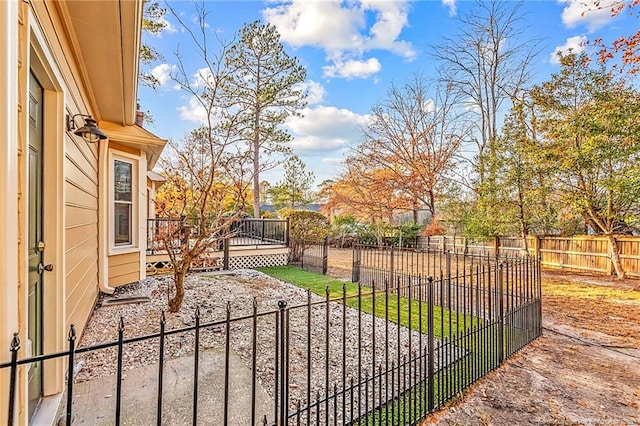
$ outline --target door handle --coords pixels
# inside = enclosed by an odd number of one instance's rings
[[[45,271],[51,272],[54,268],[53,264],[49,264],[45,265],[43,263],[39,263],[37,269],[38,267],[38,273],[41,274]]]

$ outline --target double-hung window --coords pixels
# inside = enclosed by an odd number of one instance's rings
[[[135,246],[135,237],[134,233],[135,227],[136,202],[136,161],[124,157],[114,156],[111,163],[112,175],[113,206],[112,215],[112,243],[114,248],[123,247]]]
[[[133,241],[132,237],[133,207],[133,165],[132,163],[115,159],[114,162],[114,246],[132,245]]]

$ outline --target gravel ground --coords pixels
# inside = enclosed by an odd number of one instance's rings
[[[230,348],[241,356],[249,368],[252,362],[253,323],[252,316],[255,297],[258,314],[256,340],[257,346],[256,369],[260,383],[272,396],[274,392],[275,320],[277,308],[278,300],[286,300],[289,308],[290,400],[300,399],[305,403],[307,388],[307,291],[253,270],[241,270],[230,275],[194,274],[188,277],[185,284],[186,293],[182,308],[178,313],[165,313],[165,331],[189,327],[195,324],[195,310],[199,307],[201,324],[214,323],[200,332],[200,350],[225,346],[227,308],[232,319],[230,329]],[[374,359],[377,366],[384,361],[386,347],[382,340],[386,326],[383,320],[347,307],[344,311],[346,330],[345,358],[342,351],[343,305],[330,302],[329,311],[329,359],[325,359],[326,347],[326,304],[320,303],[311,308],[311,384],[312,396],[318,391],[323,395],[325,386],[325,362],[329,363],[331,386],[342,383],[343,367],[348,381],[351,377],[357,380],[359,369],[362,376],[373,371]],[[102,296],[80,340],[80,347],[117,340],[119,318],[124,320],[124,338],[159,333],[162,312],[167,310],[167,286],[172,280],[168,277],[159,277],[118,288],[113,296]],[[110,348],[79,356],[76,381],[84,381],[116,373],[116,349]],[[123,369],[128,370],[158,361],[159,339],[154,339],[125,345]],[[418,333],[411,332],[412,348],[409,348],[409,334],[408,329],[389,324],[390,363],[397,362],[396,355],[399,343],[402,354],[406,354],[418,349]],[[166,357],[188,356],[194,352],[194,331],[185,331],[166,337]],[[118,298],[148,296],[149,302],[112,305],[108,303]],[[324,298],[311,294],[312,303],[323,302]],[[376,337],[375,352],[373,342],[374,328]]]

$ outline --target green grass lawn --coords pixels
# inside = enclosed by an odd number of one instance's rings
[[[464,315],[435,305],[433,309],[434,337],[447,340],[457,347],[467,349],[466,354],[438,370],[433,377],[433,405],[439,406],[457,394],[464,388],[495,367],[499,362],[499,326],[468,315]],[[428,334],[428,304],[411,299],[411,324],[409,324],[409,300],[381,290],[376,291],[374,304],[372,290],[368,287],[360,287],[357,283],[345,282],[321,275],[305,271],[293,266],[277,267],[259,268],[257,269],[271,276],[305,289],[324,297],[328,294],[330,299],[337,302],[345,301],[348,306],[359,308],[358,295],[360,291],[360,308],[363,312],[372,313],[381,318],[387,318],[391,321]],[[426,409],[425,400],[429,381],[422,381],[388,404],[378,407],[353,424],[362,425],[374,425],[410,423],[422,418]],[[515,334],[506,326],[507,335]],[[421,408],[416,401],[424,401]],[[416,411],[416,405],[422,409]]]
[[[316,294],[326,297],[328,290],[330,299],[340,302],[345,298],[348,306],[358,309],[358,292],[361,291],[360,308],[363,312],[372,313],[381,318],[386,318],[386,293],[383,289],[375,292],[375,311],[373,304],[373,294],[369,287],[359,287],[358,283],[345,282],[321,275],[305,271],[293,266],[256,268],[260,271],[281,280],[311,291]],[[428,333],[428,304],[424,302],[421,303],[414,299],[411,300],[411,324],[409,324],[409,300],[405,297],[398,297],[389,292],[388,297],[388,320],[416,330]],[[461,333],[473,326],[479,325],[481,321],[434,305],[434,336],[439,338],[452,337],[457,333]],[[420,321],[420,308],[422,321]]]

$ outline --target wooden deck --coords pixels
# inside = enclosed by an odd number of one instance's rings
[[[210,249],[190,266],[192,271],[253,268],[257,267],[287,265],[289,256],[288,239],[288,220],[244,218],[238,222],[234,222],[231,229],[235,236],[225,241],[220,241],[215,249]],[[163,236],[172,235],[179,239],[175,241],[175,246],[190,246],[194,239],[193,230],[197,228],[197,219],[183,217],[179,218],[155,218],[147,220],[147,236],[146,269],[148,275],[171,272],[170,256],[164,246]],[[228,248],[226,258],[224,246]]]

